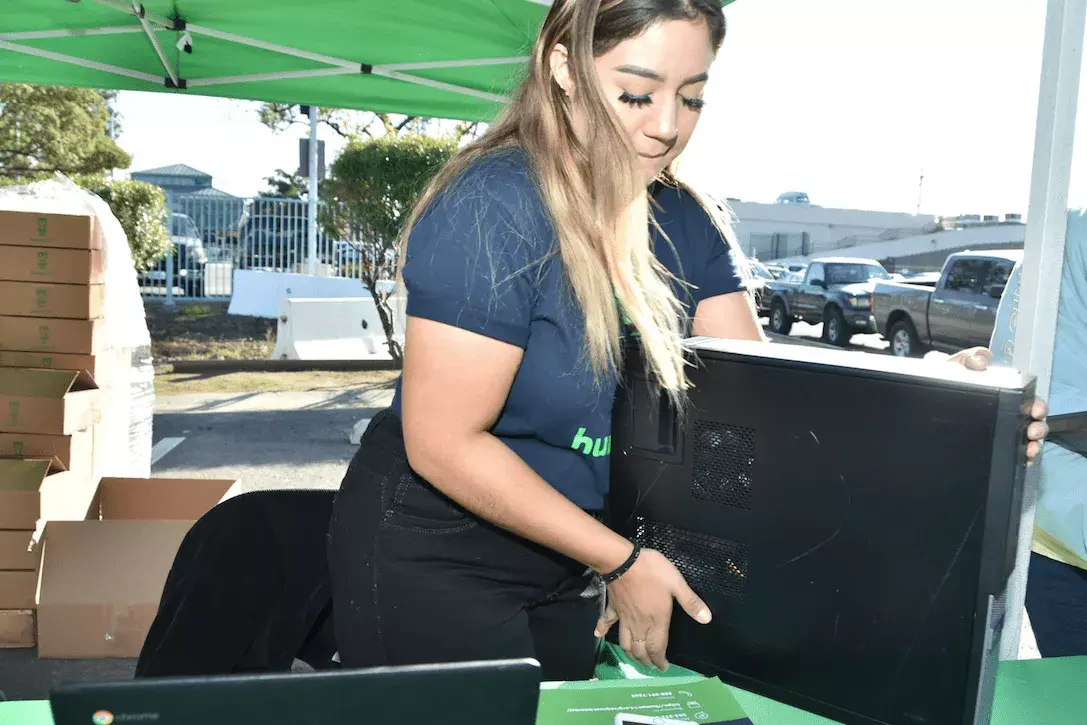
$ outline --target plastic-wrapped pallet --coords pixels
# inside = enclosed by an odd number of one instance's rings
[[[108,357],[104,375],[95,381],[103,391],[102,421],[95,427],[95,476],[146,477],[150,475],[154,397],[154,373],[150,348],[150,337],[133,261],[125,232],[107,204],[98,197],[82,189],[66,178],[60,177],[53,180],[0,190],[0,210],[95,216],[102,230],[106,274],[103,303],[107,349],[99,354]]]

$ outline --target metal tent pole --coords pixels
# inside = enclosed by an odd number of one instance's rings
[[[317,226],[318,192],[318,107],[310,105],[309,110],[310,136],[308,149],[309,163],[308,216],[308,230],[307,234],[308,246],[308,273],[311,277],[317,274]]]
[[[1036,375],[1038,396],[1048,398],[1068,214],[1067,208],[1087,4],[1087,0],[1049,0],[1048,4],[1036,130],[1035,148],[1013,358],[1013,367]],[[1017,659],[1018,655],[1041,463],[1032,467],[1027,476],[1015,569],[1008,583],[1006,599],[1006,618],[1001,641],[1001,659]]]

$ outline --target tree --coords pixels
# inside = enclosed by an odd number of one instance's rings
[[[390,114],[337,109],[318,108],[318,120],[343,137],[349,139],[361,136],[374,138],[378,129],[395,135],[406,129],[420,131],[419,125],[427,123],[431,119],[422,119],[412,116],[400,116],[395,118]],[[303,107],[296,104],[276,103],[263,103],[258,111],[260,121],[271,130],[278,132],[284,131],[295,123],[308,124],[308,114],[303,112]]]
[[[284,199],[308,199],[308,179],[301,175],[289,173],[282,169],[277,169],[273,175],[265,178],[268,187],[260,193],[262,197]]]
[[[166,228],[167,210],[164,193],[160,187],[140,181],[105,181],[94,184],[85,184],[84,188],[101,197],[110,207],[126,234],[137,273],[151,268],[172,249],[172,241]]]
[[[458,139],[452,136],[434,137],[417,134],[387,134],[378,138],[352,140],[332,165],[330,178],[323,183],[322,199],[326,204],[320,220],[327,233],[337,240],[362,240],[355,243],[359,253],[359,276],[373,297],[385,332],[390,354],[395,361],[402,361],[402,348],[394,337],[392,313],[389,301],[392,291],[387,283],[379,288],[379,282],[390,282],[395,279],[398,260],[398,237],[413,206],[426,184],[457,149]]]
[[[109,103],[112,95],[89,89],[36,86],[25,84],[0,84],[0,177],[7,183],[26,183],[48,178],[58,172],[73,177],[97,176],[104,179],[106,173],[116,168],[128,168],[132,159],[110,136],[110,122],[113,117]]]

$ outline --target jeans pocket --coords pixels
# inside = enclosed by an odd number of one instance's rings
[[[474,515],[435,488],[413,472],[405,472],[397,479],[390,504],[385,513],[383,524],[387,527],[421,533],[444,534],[466,531],[479,523]]]

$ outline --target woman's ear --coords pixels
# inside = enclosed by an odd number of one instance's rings
[[[573,90],[573,85],[568,60],[568,52],[567,47],[560,43],[555,45],[550,54],[550,69],[552,77],[556,83],[560,86],[566,95],[569,97]]]

